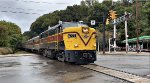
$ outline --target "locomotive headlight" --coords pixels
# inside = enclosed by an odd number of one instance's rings
[[[78,47],[78,44],[75,44],[74,47]]]
[[[94,47],[96,47],[96,44],[94,44]]]
[[[89,34],[89,28],[87,27],[83,27],[82,30],[82,32],[87,34],[88,32]]]

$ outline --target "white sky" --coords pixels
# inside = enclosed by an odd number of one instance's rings
[[[52,12],[56,10],[64,10],[67,6],[71,6],[75,4],[80,4],[81,0],[0,0],[0,20],[4,20],[9,21],[15,23],[19,26],[20,26],[20,27],[22,31],[22,33],[29,30],[30,26],[38,17],[43,15],[44,14],[48,14],[46,13]],[[98,1],[103,1],[101,0],[100,0]],[[115,1],[117,0],[113,0]],[[25,13],[27,14],[24,14]]]

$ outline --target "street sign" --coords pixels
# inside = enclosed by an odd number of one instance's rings
[[[60,21],[59,20],[59,24],[62,24],[64,22]]]
[[[95,25],[95,20],[91,20],[91,25]]]
[[[51,29],[50,25],[49,27],[48,25],[48,30]]]

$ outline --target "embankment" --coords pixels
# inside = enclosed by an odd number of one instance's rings
[[[13,52],[14,51],[10,48],[4,47],[0,47],[0,55],[12,54]]]

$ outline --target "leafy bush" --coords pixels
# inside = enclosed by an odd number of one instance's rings
[[[8,45],[8,35],[7,28],[2,26],[0,26],[0,46],[5,47],[9,46]]]
[[[14,52],[19,46],[17,45],[20,45],[22,41],[22,37],[21,30],[19,26],[13,23],[4,21],[0,21],[0,47],[9,47],[13,49]],[[2,54],[5,54],[5,52],[7,53],[6,49],[4,49],[5,51],[2,51]]]

